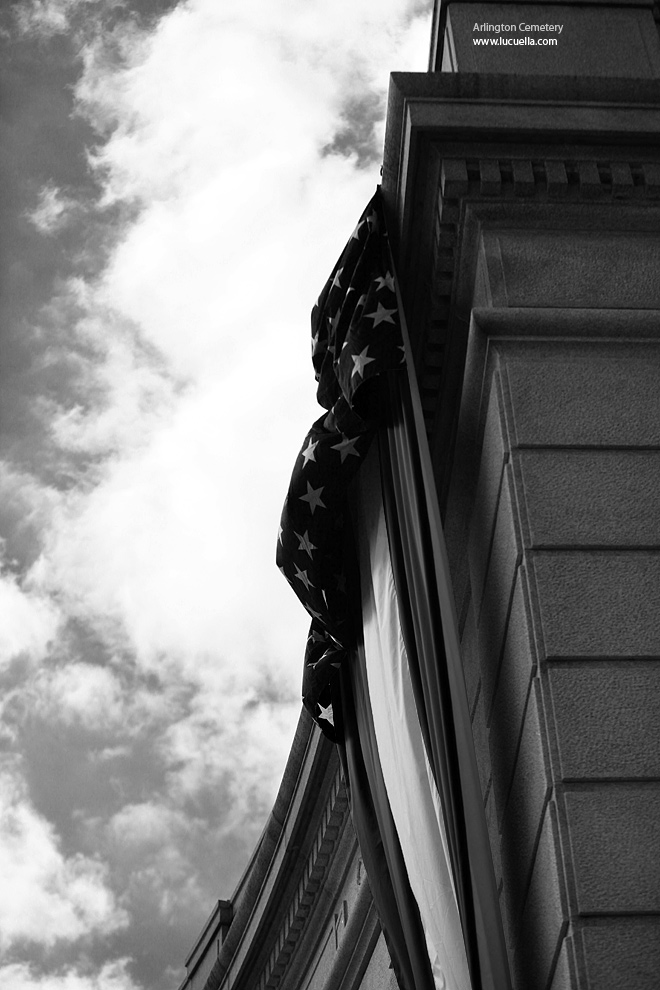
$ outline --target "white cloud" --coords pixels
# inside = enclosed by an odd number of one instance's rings
[[[0,903],[0,946],[5,950],[18,942],[31,942],[48,947],[60,941],[74,941],[94,933],[109,933],[127,925],[128,918],[118,906],[107,884],[107,867],[95,860],[79,854],[67,857],[62,852],[53,828],[30,804],[26,789],[18,774],[8,769],[0,773],[0,883],[3,893]]]
[[[388,78],[376,78],[385,60],[418,36],[418,22],[397,2],[376,10],[367,2],[344,4],[339,18],[335,5],[291,3],[224,5],[198,0],[177,7],[151,35],[127,34],[123,64],[109,65],[101,39],[87,49],[87,68],[77,91],[83,107],[96,121],[117,125],[97,156],[110,198],[141,201],[142,211],[122,237],[101,280],[76,297],[90,312],[78,331],[103,347],[95,377],[104,376],[104,400],[94,409],[75,407],[54,421],[54,438],[70,450],[123,450],[108,465],[98,486],[82,499],[74,494],[57,517],[46,554],[33,576],[89,613],[116,615],[143,661],[176,654],[187,669],[206,655],[224,671],[266,656],[294,690],[307,619],[271,563],[277,523],[295,453],[310,423],[317,415],[307,333],[310,307],[357,214],[375,186],[375,174],[355,172],[355,158],[319,157],[320,146],[331,137],[352,86],[375,87],[384,96]],[[146,362],[131,327],[152,344],[190,384],[178,394],[155,365]]]
[[[56,635],[60,619],[58,611],[49,598],[24,590],[16,579],[10,575],[0,575],[0,669],[19,656],[24,656],[36,663],[45,656],[49,644]]]
[[[41,191],[38,204],[32,211],[27,214],[28,218],[41,233],[48,235],[53,233],[62,228],[68,221],[68,212],[75,202],[63,195],[60,189],[52,184],[47,184]]]
[[[30,32],[47,36],[47,35],[60,33],[66,30],[68,23],[68,13],[75,0],[28,0],[15,10],[15,14],[20,30],[26,33]]]
[[[168,766],[168,793],[171,800],[184,808],[188,800],[222,785],[229,800],[225,803],[222,826],[225,831],[239,827],[248,820],[257,803],[265,809],[275,799],[283,765],[290,747],[293,728],[300,708],[299,702],[273,703],[247,692],[240,693],[227,677],[217,693],[209,695],[202,691],[195,697],[190,714],[174,723],[163,733],[161,751]]]
[[[152,801],[125,805],[109,822],[108,829],[114,840],[124,847],[144,849],[145,847],[162,846],[171,839],[173,831],[185,827],[185,820],[182,815]]]
[[[90,300],[87,304],[90,310],[87,318],[76,325],[77,336],[81,347],[93,350],[94,358],[88,361],[84,371],[89,398],[85,405],[75,404],[50,412],[50,430],[55,443],[66,451],[106,457],[120,449],[126,452],[144,444],[154,426],[163,424],[170,412],[177,386],[174,376],[166,372],[155,357],[144,353],[136,328],[113,312]]]
[[[309,354],[309,310],[378,178],[378,149],[389,69],[425,68],[428,22],[417,4],[393,0],[189,0],[161,19],[156,29],[142,30],[121,17],[113,31],[93,19],[115,0],[35,0],[24,8],[25,28],[45,36],[78,24],[85,70],[77,88],[79,111],[102,133],[92,163],[103,193],[95,223],[116,222],[105,244],[115,243],[100,274],[70,280],[44,312],[38,334],[75,363],[77,393],[58,387],[41,400],[50,460],[42,487],[6,471],[15,517],[13,535],[32,563],[38,534],[42,553],[22,580],[7,577],[0,585],[5,655],[28,654],[34,665],[11,695],[17,710],[14,741],[20,744],[23,712],[34,714],[32,733],[47,727],[87,748],[79,761],[112,789],[112,797],[74,810],[68,841],[100,856],[65,854],[54,829],[34,808],[14,777],[4,777],[5,826],[0,835],[0,876],[6,879],[0,925],[9,944],[32,939],[46,946],[116,931],[125,939],[146,927],[208,910],[221,851],[244,854],[277,790],[299,710],[299,683],[308,617],[273,564],[277,525],[295,455],[311,422],[319,415]],[[125,963],[111,963],[98,972],[74,967],[48,976],[18,965],[0,968],[0,990],[133,990]],[[31,219],[40,230],[56,230],[76,208],[50,183]],[[73,625],[86,631],[95,647],[67,640]],[[59,634],[51,662],[35,669]],[[326,152],[338,134],[345,154]],[[121,909],[111,893],[122,883]],[[57,492],[51,478],[67,478]]]
[[[196,667],[201,655],[234,670],[262,658],[270,649],[286,680],[296,661],[286,654],[285,622],[296,623],[301,637],[308,622],[272,563],[280,509],[290,465],[278,463],[277,443],[282,429],[275,416],[263,410],[263,424],[251,409],[241,410],[240,398],[219,387],[187,398],[173,419],[156,432],[148,448],[112,462],[101,485],[83,496],[74,495],[59,509],[45,556],[32,571],[33,587],[59,594],[71,609],[89,617],[113,615],[120,619],[140,660],[147,665],[160,662],[164,653]],[[292,442],[289,455],[292,464],[298,441]]]
[[[40,972],[28,964],[18,963],[0,966],[0,990],[140,990],[129,974],[127,960],[119,960],[105,963],[98,971],[84,971],[74,968],[67,968],[51,973]]]
[[[123,696],[122,687],[117,677],[110,668],[86,663],[69,663],[61,668],[41,670],[33,684],[31,694],[31,710],[49,721],[71,726],[81,726],[91,732],[99,733],[116,732],[125,727],[125,719],[129,705]]]

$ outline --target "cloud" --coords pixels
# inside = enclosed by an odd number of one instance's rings
[[[68,13],[76,0],[29,0],[16,9],[15,14],[19,29],[22,33],[46,36],[63,32],[68,28]]]
[[[0,990],[133,990],[133,979],[152,990],[180,978],[176,970],[215,898],[231,894],[275,796],[300,707],[300,671],[308,618],[273,564],[277,523],[295,457],[309,425],[319,415],[309,354],[309,311],[378,177],[388,70],[424,67],[429,4],[369,0],[188,0],[175,5],[148,0],[36,0],[20,7],[21,42],[56,60],[68,50],[76,113],[67,102],[47,104],[60,155],[35,168],[26,151],[26,183],[16,227],[26,244],[20,277],[49,297],[36,314],[37,289],[12,323],[23,397],[12,398],[0,449],[0,529],[6,537],[7,573],[0,584],[7,684],[4,724],[20,761],[2,777],[5,827],[0,834],[0,868],[10,885],[0,929],[16,957],[24,943],[42,946],[41,969],[18,963],[0,969]],[[94,944],[96,965],[79,966],[60,947]]]
[[[93,454],[108,448],[124,452],[107,462],[94,491],[70,498],[58,514],[34,579],[51,590],[68,589],[84,609],[119,616],[139,657],[225,655],[225,666],[234,667],[239,652],[262,656],[278,629],[271,662],[287,672],[289,690],[293,685],[292,639],[283,642],[283,625],[295,624],[301,637],[306,618],[293,619],[298,607],[273,569],[267,579],[280,502],[269,493],[284,492],[298,443],[315,415],[306,331],[309,309],[341,245],[334,231],[342,221],[345,231],[373,187],[373,176],[360,177],[354,167],[368,151],[372,124],[381,113],[387,78],[375,82],[377,70],[408,34],[414,10],[392,3],[377,11],[367,2],[346,4],[330,18],[322,2],[310,13],[309,4],[223,5],[197,0],[175,8],[151,33],[127,32],[111,43],[98,37],[85,45],[85,70],[76,91],[80,108],[101,128],[112,128],[94,157],[108,200],[139,203],[139,213],[124,231],[101,278],[77,295],[87,314],[76,331],[93,344],[95,360],[90,376],[105,378],[102,401],[76,405],[54,418],[52,436],[62,448]],[[178,395],[165,373],[146,358],[145,341],[187,385]],[[345,129],[348,118],[362,136],[352,142]],[[133,455],[136,432],[142,436],[142,447]]]
[[[41,660],[46,654],[49,643],[54,639],[58,629],[60,618],[58,611],[48,596],[43,597],[22,589],[17,579],[10,575],[0,575],[0,670],[18,657],[25,657],[34,662]]]
[[[0,774],[0,873],[3,895],[0,905],[0,945],[5,951],[18,942],[31,942],[48,947],[61,940],[75,941],[99,932],[108,933],[127,925],[127,915],[120,909],[107,885],[107,865],[78,853],[67,858],[62,852],[52,826],[31,806],[24,783],[16,771],[5,769]]]
[[[38,204],[32,211],[27,214],[28,218],[41,233],[48,235],[62,228],[67,222],[69,210],[73,204],[59,189],[51,184],[47,184],[41,191]]]
[[[33,701],[33,714],[38,714],[49,721],[71,726],[79,726],[91,732],[106,734],[112,732],[116,733],[124,721],[127,708],[122,697],[122,687],[118,678],[109,667],[84,663],[71,663],[62,667],[39,672],[32,697]]]
[[[123,959],[106,963],[96,972],[89,972],[71,967],[48,973],[40,972],[33,966],[23,963],[0,966],[0,990],[138,990],[138,986],[131,977],[128,971],[128,961]]]

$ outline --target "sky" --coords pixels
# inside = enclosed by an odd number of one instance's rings
[[[431,0],[19,0],[0,7],[0,891],[0,990],[178,990],[186,956],[217,898],[229,898],[253,850],[275,797],[300,711],[300,681],[308,617],[274,565],[276,530],[291,471],[306,431],[319,414],[310,355],[309,315],[313,304],[379,179],[389,72],[426,70]]]

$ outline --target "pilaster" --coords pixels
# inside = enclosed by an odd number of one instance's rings
[[[656,744],[660,719],[660,90],[654,81],[437,74],[394,77],[384,181],[449,551],[478,761],[515,990],[653,990],[660,974],[660,770]]]

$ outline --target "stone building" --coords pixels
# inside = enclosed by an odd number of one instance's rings
[[[533,3],[454,2],[436,5],[429,73],[392,75],[382,181],[450,562],[474,742],[514,990],[655,990],[660,984],[660,45],[657,7],[651,0]],[[303,714],[275,807],[253,859],[231,901],[220,901],[187,960],[186,989],[386,990],[396,985],[350,819],[335,750]],[[498,37],[518,44],[475,44]]]

